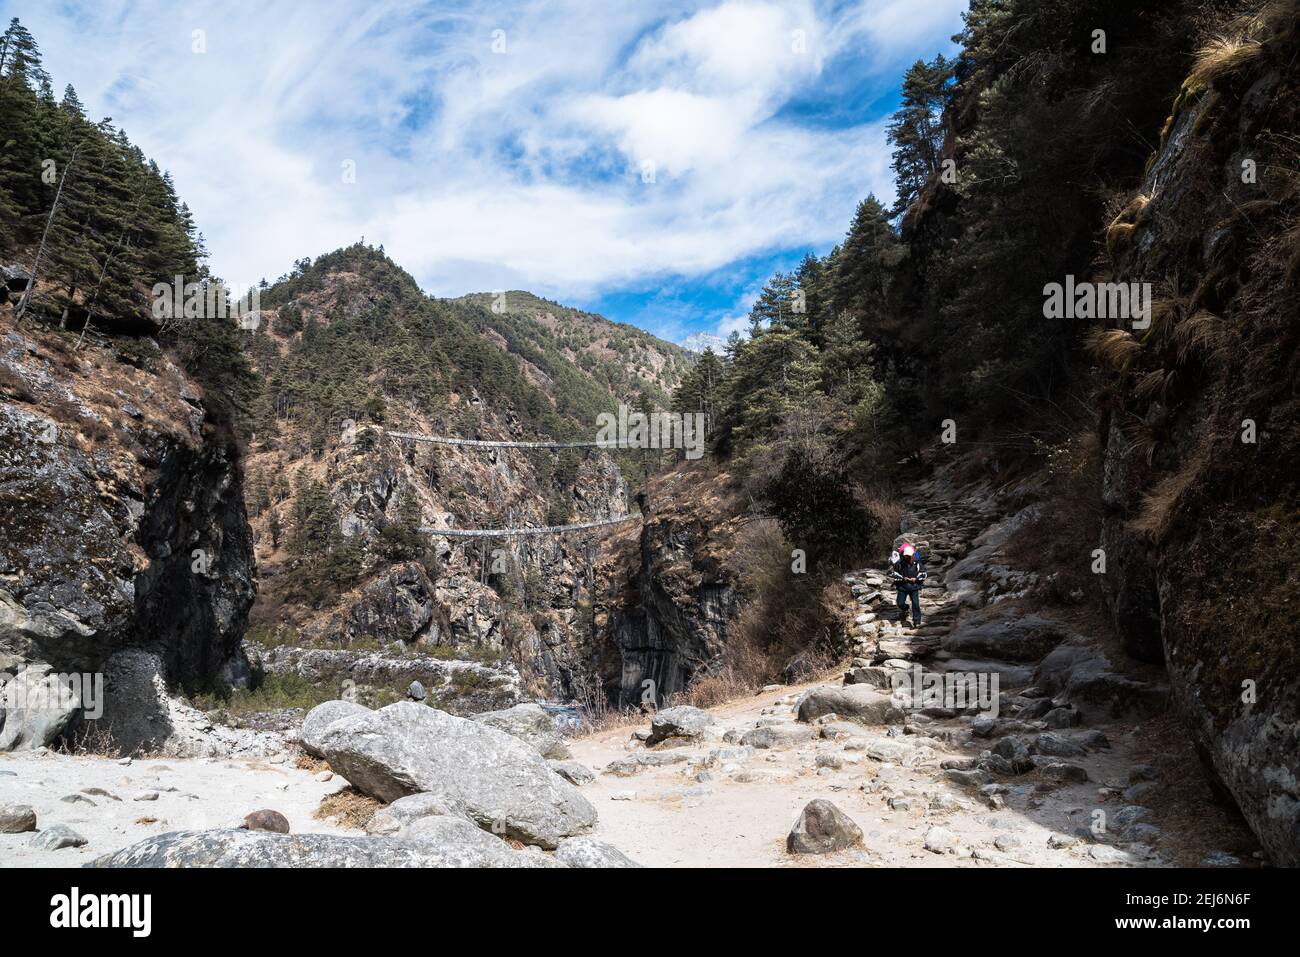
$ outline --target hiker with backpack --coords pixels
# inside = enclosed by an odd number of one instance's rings
[[[897,590],[897,603],[900,613],[900,626],[906,623],[908,601],[910,596],[913,628],[919,628],[921,622],[920,595],[926,576],[923,558],[919,549],[908,542],[902,542],[891,555],[891,572],[894,585]]]

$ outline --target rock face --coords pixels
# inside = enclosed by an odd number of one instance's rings
[[[127,360],[110,350],[92,345],[74,356],[51,332],[34,329],[0,335],[0,366],[14,399],[0,400],[0,670],[12,673],[25,664],[45,664],[61,674],[102,672],[111,656],[128,647],[144,648],[161,658],[167,683],[193,689],[205,687],[238,657],[237,650],[254,592],[251,538],[243,507],[241,475],[234,448],[208,426],[200,397],[184,374],[156,350],[151,358]],[[143,396],[150,397],[145,410],[132,404]]]
[[[536,750],[519,739],[491,727],[455,717],[418,703],[400,702],[372,713],[354,716],[328,725],[321,737],[321,749],[332,768],[364,792],[387,802],[420,792],[436,795],[481,827],[546,848],[554,848],[563,838],[583,832],[596,822],[595,808],[570,784],[553,771]]]
[[[614,569],[612,576],[630,582],[609,615],[610,634],[619,656],[617,667],[607,667],[617,688],[620,707],[635,707],[650,699],[657,704],[686,687],[696,670],[716,657],[725,646],[727,625],[739,610],[740,598],[736,586],[729,578],[722,558],[735,534],[730,522],[720,523],[710,495],[675,499],[670,488],[656,494],[656,502],[671,498],[673,504],[662,506],[642,528],[637,563],[630,569]]]
[[[437,840],[410,840],[365,836],[352,837],[314,833],[291,835],[230,829],[167,833],[141,842],[95,860],[90,867],[175,868],[204,867],[213,868],[384,867],[537,867],[537,857],[510,851],[509,846],[464,822],[464,828],[440,830]]]
[[[857,825],[831,802],[823,799],[817,799],[806,805],[787,838],[787,851],[792,854],[824,854],[862,845],[863,833]]]
[[[37,816],[33,808],[26,805],[0,805],[0,833],[7,834],[21,833],[36,830]]]
[[[481,713],[473,716],[472,720],[495,728],[526,742],[545,758],[560,761],[568,760],[572,756],[555,722],[538,704],[526,703],[505,710]]]
[[[1138,195],[1109,231],[1114,280],[1127,283],[1182,276],[1181,284],[1159,295],[1150,332],[1136,336],[1141,348],[1105,385],[1115,397],[1103,422],[1106,583],[1116,627],[1131,654],[1151,658],[1162,645],[1174,702],[1209,768],[1238,805],[1274,865],[1300,865],[1300,644],[1296,642],[1295,605],[1300,569],[1295,477],[1300,471],[1300,423],[1293,386],[1300,374],[1300,319],[1295,308],[1294,193],[1284,166],[1294,158],[1268,131],[1300,127],[1295,88],[1296,4],[1283,2],[1250,23],[1237,50],[1245,54],[1208,79],[1187,83]],[[1139,423],[1146,443],[1136,448],[1128,423]],[[1116,327],[1107,333],[1123,341],[1128,330]],[[1247,159],[1259,176],[1242,175]],[[1137,390],[1137,381],[1162,386]]]

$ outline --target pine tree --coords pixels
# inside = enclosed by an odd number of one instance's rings
[[[944,136],[942,117],[948,98],[948,87],[953,76],[953,63],[940,54],[929,62],[918,60],[905,74],[902,89],[902,105],[894,115],[888,130],[888,141],[894,146],[893,167],[896,177],[898,197],[894,212],[898,216],[909,207],[931,176],[939,170]]]

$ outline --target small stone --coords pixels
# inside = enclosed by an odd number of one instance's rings
[[[1128,782],[1131,785],[1146,781],[1154,781],[1157,776],[1157,771],[1153,766],[1146,764],[1133,766],[1129,771]]]
[[[31,840],[31,846],[41,850],[47,850],[51,851],[71,847],[81,847],[87,843],[87,839],[66,825],[60,824],[55,824],[38,832]]]
[[[84,803],[93,807],[97,806],[96,802],[84,795],[79,793],[74,793],[63,796],[59,801],[72,804],[79,803]]]
[[[265,831],[284,834],[290,833],[290,825],[286,818],[279,812],[267,809],[263,809],[248,814],[241,825],[242,829],[257,831]]]
[[[610,799],[614,801],[631,801],[636,800],[637,792],[633,790],[611,792]]]
[[[942,827],[934,826],[929,829],[924,838],[924,845],[925,849],[937,854],[943,854],[956,852],[957,838],[953,833]]]
[[[993,843],[996,849],[1005,853],[1010,851],[1019,847],[1021,843],[1017,837],[1007,834],[1003,834],[996,836]]]
[[[856,823],[831,802],[823,799],[816,799],[807,804],[787,837],[787,851],[792,854],[825,854],[861,845],[863,840],[863,833]]]
[[[133,800],[138,801],[157,801],[159,797],[159,792],[155,790],[145,790],[134,795]]]
[[[1072,835],[1053,834],[1048,837],[1047,844],[1049,848],[1060,849],[1066,849],[1075,846],[1078,842],[1078,838]]]
[[[314,780],[322,783],[331,781],[334,776],[332,772],[327,770],[325,770],[318,773],[314,776]]]
[[[1143,782],[1131,786],[1123,791],[1123,796],[1124,800],[1129,803],[1136,803],[1156,789],[1156,784],[1149,782]]]
[[[27,805],[0,805],[0,833],[9,834],[29,832],[36,829],[37,818],[34,809]]]
[[[133,759],[129,756],[127,756],[118,760],[116,763],[121,766],[129,766],[133,763]]]
[[[409,685],[407,691],[407,697],[414,701],[422,701],[426,700],[427,694],[426,690],[420,681],[414,680]]]

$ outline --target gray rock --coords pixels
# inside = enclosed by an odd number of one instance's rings
[[[792,854],[824,854],[862,845],[863,833],[856,823],[831,802],[823,799],[815,799],[807,804],[787,837],[787,851]]]
[[[372,713],[370,709],[354,702],[339,699],[324,702],[314,708],[305,716],[299,735],[299,742],[304,751],[314,757],[323,758],[324,754],[321,745],[321,738],[326,729],[334,722],[359,715]]]
[[[87,844],[87,839],[71,828],[63,824],[54,824],[38,832],[31,840],[31,845],[38,849],[50,851],[73,847],[80,847]]]
[[[1044,777],[1066,783],[1079,783],[1086,782],[1089,778],[1086,769],[1081,766],[1065,762],[1058,762],[1049,760],[1041,763],[1035,761]]]
[[[457,816],[456,809],[445,799],[437,794],[419,793],[401,798],[377,810],[366,824],[365,829],[368,834],[377,835],[395,835],[415,821],[425,817],[436,816]]]
[[[31,664],[13,676],[0,690],[0,713],[3,717],[3,724],[0,728],[0,752],[26,750],[49,746],[66,729],[81,705],[79,695],[45,664]]]
[[[989,609],[971,614],[962,619],[942,640],[942,647],[956,656],[987,657],[1008,661],[1025,662],[1036,661],[1073,636],[1072,632],[1060,623],[1036,614],[1023,614],[1005,605],[994,605]]]
[[[868,725],[880,725],[901,722],[905,714],[888,696],[866,685],[852,685],[840,688],[820,687],[807,694],[799,704],[798,717],[800,721],[809,722],[828,714],[835,714],[841,718]]]
[[[0,805],[0,833],[7,834],[21,833],[36,830],[37,818],[34,809],[27,805],[15,805]]]
[[[564,838],[589,829],[596,821],[596,810],[574,787],[554,772],[532,746],[487,724],[457,718],[427,706],[400,701],[375,712],[357,715],[330,724],[321,736],[321,749],[332,768],[363,792],[388,802],[420,791],[438,795],[476,824],[550,850]]]
[[[485,724],[524,740],[545,758],[556,760],[567,760],[572,756],[553,718],[536,703],[524,703],[508,709],[481,713],[472,716],[471,720]]]
[[[453,816],[425,816],[417,819],[404,828],[398,836],[401,840],[434,849],[439,853],[451,855],[458,863],[451,866],[502,868],[513,867],[547,867],[562,866],[559,862],[545,856],[535,858],[521,854],[500,838],[478,827],[464,818]]]
[[[427,696],[426,690],[421,682],[415,680],[410,683],[407,690],[407,694],[408,698],[414,701],[421,702],[425,700]]]
[[[783,724],[756,728],[743,734],[739,743],[744,747],[759,749],[786,749],[795,747],[813,740],[817,733],[813,728],[806,725]]]
[[[311,833],[286,835],[233,829],[172,832],[147,839],[93,861],[91,867],[172,868],[190,867],[209,868],[255,867],[260,868],[342,867],[351,868],[388,867],[475,867],[538,866],[532,855],[515,854],[506,859],[499,850],[509,846],[476,828],[468,827],[442,833],[442,843],[429,837],[409,840],[390,837],[351,836]],[[482,837],[497,844],[483,843]]]
[[[1112,672],[1108,660],[1096,649],[1076,645],[1062,645],[1051,652],[1039,663],[1034,682],[1056,697],[1058,703],[1067,702],[1074,705],[1085,722],[1096,722],[1119,719],[1146,719],[1164,711],[1168,705],[1169,689],[1164,686],[1154,685]]]
[[[553,760],[548,762],[553,770],[568,781],[576,786],[584,786],[591,783],[596,779],[593,771],[585,765],[575,760]]]
[[[937,854],[952,853],[956,851],[958,840],[955,834],[942,827],[932,826],[925,835],[923,845],[925,849]]]
[[[1117,827],[1122,829],[1139,822],[1145,821],[1150,815],[1150,809],[1140,805],[1129,805],[1119,809],[1112,817],[1112,823]]]
[[[649,747],[671,738],[698,738],[702,736],[706,727],[713,723],[713,717],[701,709],[690,706],[679,706],[657,712],[652,719],[650,733],[645,742]]]
[[[556,850],[555,857],[564,864],[573,868],[641,868],[639,864],[628,857],[615,847],[587,836],[580,836],[565,839]]]

